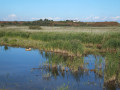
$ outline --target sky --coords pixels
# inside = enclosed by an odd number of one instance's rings
[[[88,22],[89,21],[115,21],[120,22],[120,0],[0,0],[0,21],[30,21],[42,19],[48,19],[57,21],[62,20],[76,20]]]

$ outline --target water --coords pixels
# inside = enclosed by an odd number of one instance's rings
[[[82,90],[100,90],[107,89],[104,85],[104,76],[105,62],[105,58],[99,55],[88,55],[82,58],[74,60],[71,59],[71,60],[65,56],[62,57],[61,55],[51,54],[50,52],[46,53],[44,51],[40,51],[36,49],[32,49],[32,51],[25,51],[25,48],[18,48],[12,47],[0,46],[0,89],[17,90],[48,90],[59,89]],[[114,88],[117,89],[119,88]]]

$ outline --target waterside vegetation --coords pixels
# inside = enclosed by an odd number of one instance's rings
[[[30,47],[35,48],[42,49],[40,50],[52,51],[56,52],[67,53],[69,55],[76,56],[80,56],[84,54],[98,52],[116,52],[120,50],[120,32],[111,32],[113,33],[108,32],[102,33],[86,32],[44,32],[44,30],[40,32],[35,31],[37,32],[25,31],[8,29],[4,30],[0,30],[0,45],[20,46],[28,48]]]
[[[26,30],[22,29],[22,30],[17,27],[13,28],[0,27],[0,45],[11,46],[15,46],[29,48],[35,48],[46,51],[47,52],[49,51],[55,53],[60,53],[69,57],[64,62],[63,59],[65,57],[60,56],[56,57],[57,55],[51,58],[49,58],[51,62],[48,63],[52,63],[53,67],[55,67],[57,63],[61,63],[62,65],[62,67],[63,71],[66,66],[73,70],[73,72],[79,71],[78,70],[79,66],[81,69],[83,66],[83,62],[81,56],[83,56],[89,54],[94,54],[101,53],[109,55],[107,56],[106,57],[106,65],[104,77],[105,79],[105,83],[113,82],[114,80],[114,85],[116,82],[120,83],[120,74],[116,72],[120,72],[118,68],[119,68],[119,66],[120,56],[119,58],[120,52],[120,29],[119,27],[115,28],[117,27],[112,28],[113,30],[114,31],[109,31],[111,28],[104,28],[107,29],[106,32],[102,31],[100,27],[94,28],[91,29],[91,26],[89,32],[87,27],[87,30],[88,32],[84,31],[84,32],[79,31],[78,28],[80,27],[77,27],[77,30],[74,30],[69,32],[69,30],[64,31],[50,31],[48,30],[46,31],[43,29],[47,27],[42,27],[42,29],[41,30],[35,29],[33,31],[29,29]],[[100,75],[104,72],[103,71],[91,70]],[[94,29],[96,30],[96,29],[101,31],[101,33],[98,32],[100,31],[94,32]],[[55,28],[52,27],[49,27],[51,30]],[[59,58],[59,61],[57,61],[57,58]],[[65,29],[69,27],[65,27],[64,26]],[[61,26],[59,29],[62,28]],[[111,56],[115,55],[114,56],[114,57]],[[57,28],[59,27],[54,27]],[[72,61],[71,59],[72,57]]]

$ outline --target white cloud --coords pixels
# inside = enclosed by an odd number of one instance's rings
[[[13,18],[18,17],[14,14],[10,14],[12,15],[8,15],[8,17]]]
[[[11,14],[9,15],[4,18],[3,17],[3,21],[13,21],[17,20],[17,16],[15,14]]]
[[[34,18],[28,17],[19,17],[15,14],[11,14],[1,19],[3,21],[31,21],[43,19],[47,19],[56,21],[60,21],[63,20],[61,21],[66,20],[75,20],[79,21],[92,22],[96,22],[103,21],[101,22],[106,21],[115,21],[120,22],[120,16],[108,17],[92,16],[90,16],[82,18],[68,18],[54,17],[40,17],[42,18],[36,17],[32,17]]]
[[[94,20],[97,20],[101,18],[98,16],[93,17]]]
[[[115,21],[120,22],[120,16],[110,17],[106,17],[94,16],[90,16],[88,17],[79,19],[82,21],[95,21],[93,22],[102,21]]]
[[[39,20],[41,18],[30,18],[33,20]]]
[[[42,18],[32,18],[30,19],[35,20],[44,19],[42,20],[47,19],[57,21],[62,20],[62,18],[58,17],[44,17]]]
[[[110,19],[115,21],[119,20],[120,22],[120,16],[115,16],[117,17],[110,17]]]

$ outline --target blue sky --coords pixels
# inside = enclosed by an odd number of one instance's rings
[[[41,18],[42,19],[46,18],[56,20],[64,20],[68,19],[84,21],[116,21],[120,22],[120,0],[0,0],[0,20],[7,21],[15,21],[13,20],[21,21],[25,20],[26,21],[36,20]]]

